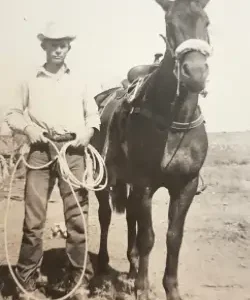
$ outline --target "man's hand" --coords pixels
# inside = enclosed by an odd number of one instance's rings
[[[47,143],[48,141],[46,137],[45,138],[44,133],[45,131],[43,129],[38,127],[38,126],[29,125],[25,127],[24,133],[29,139],[30,143],[34,143],[41,142]]]
[[[76,147],[87,147],[90,142],[90,141],[94,134],[94,128],[84,128],[82,133],[76,135],[76,138],[73,144],[72,145]]]

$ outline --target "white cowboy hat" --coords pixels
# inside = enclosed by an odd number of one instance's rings
[[[66,31],[65,26],[55,22],[51,22],[47,24],[43,32],[38,33],[37,37],[40,41],[44,41],[46,39],[67,39],[71,41],[73,41],[76,37],[76,35],[71,34],[67,29]]]

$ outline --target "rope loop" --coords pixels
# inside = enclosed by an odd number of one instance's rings
[[[88,145],[85,149],[85,156],[86,168],[80,182],[71,172],[66,159],[66,150],[72,145],[72,141],[65,144],[60,151],[52,141],[48,139],[48,141],[55,150],[57,154],[55,158],[49,162],[41,166],[33,166],[28,163],[25,158],[25,153],[27,153],[27,145],[25,145],[21,151],[21,155],[15,165],[11,176],[8,196],[6,200],[6,207],[4,223],[4,232],[5,254],[9,270],[17,286],[29,299],[36,300],[42,300],[32,294],[32,293],[28,292],[20,283],[15,274],[11,265],[8,249],[8,238],[7,234],[8,226],[8,217],[10,208],[12,189],[15,176],[18,166],[22,161],[27,168],[38,170],[45,168],[52,164],[57,159],[59,164],[60,170],[64,181],[68,183],[75,200],[80,212],[83,221],[84,231],[86,236],[85,247],[85,253],[82,273],[77,283],[71,291],[64,296],[53,300],[65,300],[73,296],[77,290],[81,285],[86,270],[88,249],[87,226],[85,218],[79,202],[75,193],[74,188],[84,188],[90,191],[99,191],[103,189],[107,186],[107,171],[104,160],[97,150],[92,145]]]

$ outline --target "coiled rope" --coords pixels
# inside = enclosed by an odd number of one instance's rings
[[[9,192],[6,201],[6,206],[4,224],[4,232],[5,254],[9,270],[17,286],[28,298],[36,300],[41,300],[36,297],[32,293],[28,291],[21,285],[14,272],[11,265],[8,249],[8,238],[7,234],[8,224],[8,218],[11,200],[12,187],[17,169],[19,164],[23,162],[26,167],[30,169],[36,169],[36,170],[45,168],[49,166],[57,159],[58,161],[63,180],[68,183],[80,212],[83,221],[84,231],[86,236],[85,247],[85,253],[82,273],[77,283],[71,291],[62,297],[55,299],[56,300],[65,300],[72,297],[81,284],[86,270],[88,249],[87,226],[85,218],[79,202],[75,193],[74,188],[84,188],[90,191],[99,191],[104,189],[107,185],[108,178],[107,175],[107,171],[104,160],[97,150],[91,145],[85,146],[85,155],[86,167],[81,181],[74,176],[70,170],[66,158],[66,150],[72,145],[73,141],[67,142],[59,151],[55,144],[50,140],[48,138],[48,142],[53,147],[57,154],[53,160],[41,166],[31,166],[26,160],[24,156],[24,151],[25,147],[22,148],[20,157],[15,165],[10,179]],[[100,183],[104,180],[103,184]]]

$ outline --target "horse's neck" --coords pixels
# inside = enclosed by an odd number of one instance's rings
[[[178,97],[174,105],[173,114],[173,120],[176,122],[184,123],[188,123],[195,120],[198,116],[196,115],[200,112],[197,110],[198,102],[198,97],[199,97],[197,93],[187,92],[183,92],[183,95],[181,92],[180,97]]]
[[[167,119],[171,121],[187,123],[194,120],[197,116],[196,115],[196,111],[198,103],[198,94],[187,92],[181,88],[180,96],[176,99],[177,85],[177,80],[173,72],[174,66],[174,61],[170,53],[167,51],[165,55],[161,65],[155,75],[147,94],[147,105],[154,113],[158,114]]]
[[[173,73],[174,65],[174,61],[170,53],[167,50],[161,64],[155,74],[151,82],[147,92],[146,99],[147,105],[154,113],[162,115],[166,117],[168,116],[171,110],[171,103],[175,100],[177,82],[175,77]]]

